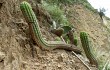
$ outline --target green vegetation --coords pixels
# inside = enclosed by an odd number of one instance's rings
[[[57,4],[55,5],[66,4],[71,4],[76,1],[78,0],[44,0],[47,2],[51,4]]]
[[[89,40],[88,35],[86,32],[80,32],[80,37],[82,45],[83,48],[85,53],[91,64],[96,65],[97,67],[97,62],[93,54]]]
[[[61,25],[65,26],[66,25],[70,25],[65,15],[64,16],[64,11],[61,10],[58,6],[54,4],[55,5],[52,5],[44,1],[43,4],[43,6],[45,9],[46,10],[50,13],[51,17],[53,18],[55,22]]]
[[[78,2],[79,3],[83,5],[85,5],[83,6],[90,10],[94,12],[95,12],[94,8],[92,7],[90,3],[86,0],[77,0]]]
[[[101,64],[100,62],[99,69],[100,70],[110,70],[110,64],[109,60],[106,60],[104,64],[103,61]]]
[[[69,22],[67,18],[64,13],[65,13],[61,8],[62,6],[69,5],[80,4],[84,6],[86,8],[93,12],[97,12],[98,14],[98,11],[93,8],[87,0],[44,0],[42,4],[42,5],[44,8],[44,9],[48,11],[52,18],[57,24],[58,25],[62,26],[62,29],[63,27],[65,31],[63,32],[66,33],[70,30],[71,30],[71,25],[73,27]],[[80,36],[83,36],[81,38],[82,46],[85,47],[84,50],[87,57],[91,62],[93,60],[95,64],[94,58],[95,59],[93,55],[94,53],[95,52],[91,52],[91,45],[89,43],[87,33],[84,33],[84,36],[80,34]],[[102,62],[101,63],[101,59],[97,58],[100,60],[98,61],[100,65],[99,68],[100,66],[100,70],[103,69],[104,65],[104,61]],[[74,38],[74,41],[75,45],[78,45],[77,38]],[[110,70],[109,63],[107,63],[109,64],[105,66],[106,70]],[[66,42],[70,43],[70,41],[66,35],[65,38]],[[77,19],[78,22],[79,20],[76,16],[75,19]],[[70,26],[70,28],[67,27]],[[74,18],[74,16],[72,17]],[[83,33],[82,31],[81,33]]]
[[[45,0],[46,2],[53,5],[53,4],[56,5],[61,6],[61,4],[66,4],[64,5],[69,4],[81,4],[88,9],[94,12],[97,12],[95,10],[87,0]]]
[[[104,65],[103,70],[110,70],[109,62],[108,62]]]
[[[63,34],[65,35],[70,31],[73,29],[69,26],[62,26],[62,27],[64,30]]]
[[[78,40],[77,36],[74,36],[74,41],[73,41],[75,46],[79,45],[78,44]]]
[[[102,16],[105,16],[104,12],[107,11],[103,8],[100,8],[99,11],[99,15],[102,20]]]
[[[65,13],[60,7],[65,5],[76,4],[81,4],[85,7],[94,12],[96,11],[94,9],[87,0],[44,0],[42,3],[43,8],[48,11],[52,18],[57,24],[58,27],[59,25],[62,26],[68,26],[73,27],[69,22],[65,14],[63,13]]]

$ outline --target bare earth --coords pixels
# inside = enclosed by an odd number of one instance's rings
[[[29,32],[28,25],[25,21],[19,7],[19,4],[24,0],[0,0],[3,4],[1,8],[0,9],[0,70],[87,70],[87,69],[78,58],[69,52],[64,50],[45,51],[40,50],[37,45],[31,45],[29,36]],[[107,40],[107,32],[101,24],[100,20],[98,15],[93,13],[90,11],[86,9],[84,9],[84,7],[80,5],[69,6],[68,9],[74,13],[69,14],[73,16],[71,17],[69,17],[69,21],[77,28],[76,31],[76,32],[78,35],[80,31],[87,31],[95,44],[96,50],[94,51],[96,51],[101,47],[105,47],[105,48],[102,48],[103,51],[107,52],[107,51],[105,45],[108,45],[108,42],[105,43],[104,40]],[[44,25],[40,24],[41,30],[43,34],[43,37],[48,40],[53,40],[55,39],[53,34],[50,33],[48,27],[47,27]],[[30,1],[29,1],[33,6],[34,2]],[[31,49],[33,46],[34,50]],[[69,9],[74,9],[72,10]],[[94,68],[93,70],[95,70]]]

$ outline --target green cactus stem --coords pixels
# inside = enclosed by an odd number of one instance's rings
[[[75,51],[77,53],[81,53],[81,52],[77,47],[76,49],[75,45],[71,45],[61,41],[47,41],[43,39],[42,33],[41,33],[39,24],[37,20],[37,18],[34,12],[33,11],[31,6],[28,2],[24,1],[20,4],[20,8],[23,14],[25,19],[29,26],[30,33],[31,37],[42,50],[47,50],[62,49],[71,51]]]
[[[78,40],[76,36],[74,36],[74,41],[73,41],[75,46],[79,45],[78,44]]]
[[[82,45],[82,46],[87,57],[92,65],[94,65],[98,66],[97,60],[95,58],[93,54],[93,52],[89,42],[88,35],[86,32],[80,32],[80,37]]]

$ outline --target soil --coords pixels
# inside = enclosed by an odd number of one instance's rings
[[[23,0],[0,0],[0,3],[2,3],[2,5],[0,8],[0,70],[87,70],[87,69],[77,57],[69,52],[64,50],[42,51],[37,45],[32,44],[32,42],[30,39],[29,34],[29,30],[28,25],[23,17],[19,6],[20,4]],[[69,21],[75,26],[76,30],[76,34],[79,34],[80,31],[87,31],[93,41],[91,42],[95,43],[96,50],[94,51],[98,51],[99,49],[99,48],[106,52],[105,48],[107,48],[109,47],[105,47],[105,45],[107,46],[109,42],[105,42],[105,40],[109,40],[107,38],[107,32],[103,26],[102,25],[100,21],[99,15],[96,13],[94,13],[85,8],[81,5],[70,5],[67,10],[69,12],[74,12],[69,14],[68,15]],[[49,25],[41,23],[40,26],[43,36],[46,40],[55,40],[55,38],[56,36],[49,32]],[[35,5],[35,2],[33,1],[28,0],[28,1],[31,5]],[[82,58],[88,63],[86,60],[86,56]],[[92,68],[94,70],[95,70],[93,66]],[[32,48],[33,46],[33,50]],[[104,48],[102,48],[103,46]],[[70,10],[71,9],[73,10]]]

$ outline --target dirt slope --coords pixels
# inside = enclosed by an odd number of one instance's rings
[[[70,53],[63,50],[45,51],[40,50],[37,45],[31,45],[30,43],[29,32],[28,26],[24,19],[19,7],[19,4],[24,0],[0,0],[1,3],[3,3],[0,9],[0,70],[87,70],[85,66],[73,55]],[[79,5],[76,5],[68,7],[68,9],[74,9],[69,11],[71,12],[71,11],[73,12],[71,18],[69,16],[69,21],[77,28],[76,30],[79,35],[80,30],[81,31],[87,31],[90,35],[90,36],[93,40],[95,44],[95,47],[97,47],[96,51],[99,48],[96,46],[103,47],[103,45],[105,45],[104,39],[105,40],[107,39],[107,35],[106,31],[101,24],[99,16],[84,8],[83,6]],[[54,40],[54,35],[50,33],[48,27],[44,26],[46,25],[40,24],[41,30],[44,36],[47,40]],[[35,2],[31,1],[27,1],[30,3],[31,3],[33,6]],[[32,46],[34,47],[34,50],[32,52]],[[32,57],[34,54],[34,58]],[[102,50],[104,50],[103,48]]]
[[[81,5],[75,5],[73,6],[71,5],[68,7],[69,11],[67,12],[72,12],[74,13],[70,13],[68,16],[70,22],[75,26],[76,30],[76,34],[79,35],[79,32],[84,31],[86,31],[89,35],[91,40],[91,44],[92,44],[94,50],[93,51],[97,54],[95,55],[98,60],[106,61],[109,57],[110,58],[109,52],[110,48],[109,45],[110,47],[110,39],[109,41],[110,37],[110,35],[109,26],[110,28],[109,23],[109,18],[108,21],[106,17],[102,17],[104,18],[103,22],[99,16],[99,15],[96,11],[95,13],[89,10],[83,6]],[[81,44],[80,45],[81,47]]]
[[[42,51],[37,47],[39,46],[34,46],[34,51],[32,52],[31,48],[30,42],[28,26],[24,19],[23,18],[22,14],[20,10],[19,5],[22,0],[21,1],[19,0],[2,0],[3,5],[2,6],[0,10],[0,70],[68,70],[66,69],[72,70],[76,70],[74,69],[81,70],[86,70],[86,66],[85,68],[82,63],[73,55],[69,53],[67,53],[63,50],[59,50],[48,52],[50,51]],[[52,40],[53,38],[49,35],[48,31],[45,31],[46,27],[44,26],[43,28],[43,25],[41,31],[44,31],[42,32],[46,38]],[[34,54],[34,58],[32,57],[32,53],[33,53]],[[29,2],[32,4],[35,2]],[[49,38],[46,37],[50,36],[49,37]]]

